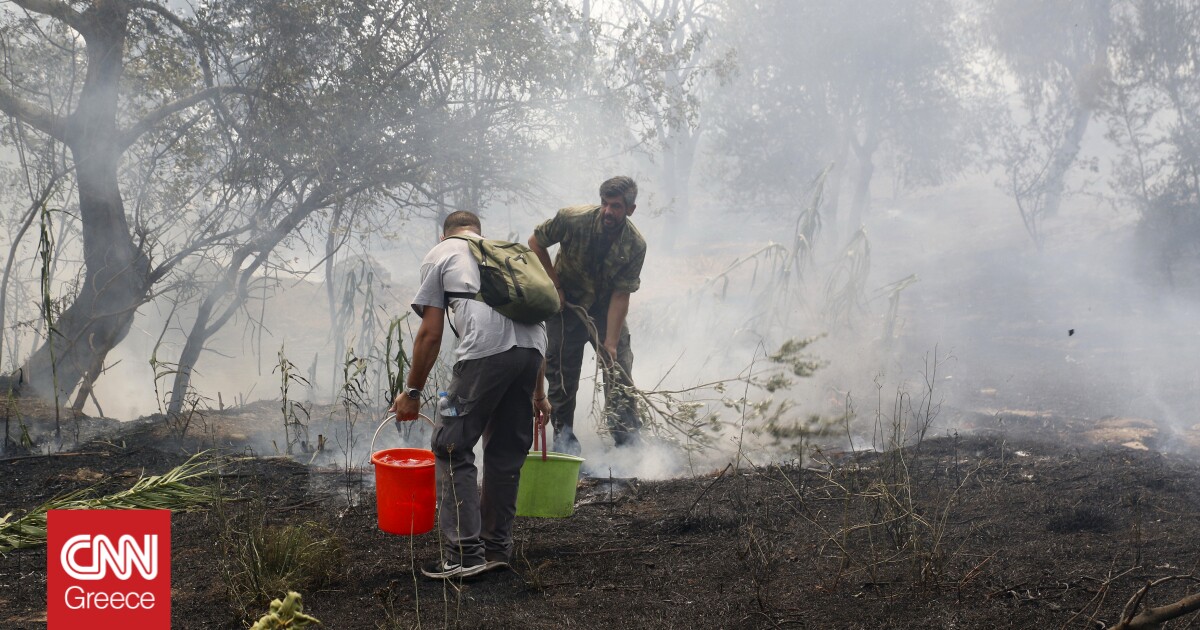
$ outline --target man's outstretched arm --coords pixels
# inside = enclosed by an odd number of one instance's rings
[[[422,311],[422,319],[413,343],[413,350],[410,368],[406,381],[407,388],[423,389],[439,354],[444,330],[444,309],[429,306],[425,306]],[[417,418],[420,410],[420,400],[411,398],[401,391],[396,397],[390,410],[396,414],[398,420],[412,420]]]
[[[620,335],[628,313],[631,293],[627,292],[613,291],[607,315],[607,324],[604,345],[609,357],[615,361]]]
[[[549,255],[548,249],[541,246],[535,233],[528,239],[528,245],[538,258],[556,288],[558,292],[560,303],[565,308],[566,303],[565,296],[555,269]]]

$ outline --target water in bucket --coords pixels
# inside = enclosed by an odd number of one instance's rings
[[[393,448],[375,452],[370,459],[375,467],[378,522],[379,529],[386,532],[401,535],[417,535],[431,531],[434,525],[436,501],[434,454],[431,450],[406,448]]]

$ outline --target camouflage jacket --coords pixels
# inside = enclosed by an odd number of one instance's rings
[[[553,264],[567,301],[587,309],[608,302],[614,291],[634,293],[640,287],[640,274],[646,251],[646,242],[628,218],[618,237],[609,245],[606,241],[601,220],[600,206],[595,204],[563,208],[552,218],[539,225],[533,234],[544,249],[556,244],[562,245]]]

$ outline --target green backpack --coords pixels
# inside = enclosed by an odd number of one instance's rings
[[[487,304],[503,315],[519,323],[530,324],[539,323],[558,313],[561,307],[556,288],[535,253],[525,245],[498,240],[450,236],[457,239],[466,241],[479,266],[481,284],[480,291],[474,294],[468,293],[448,292],[447,296],[479,300]]]

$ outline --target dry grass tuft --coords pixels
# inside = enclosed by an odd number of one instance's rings
[[[323,525],[311,522],[278,526],[268,525],[261,518],[252,520],[246,531],[227,530],[226,543],[232,565],[227,580],[231,600],[247,615],[251,609],[259,609],[277,595],[292,590],[307,590],[328,584],[337,576],[344,556],[344,546],[340,537]]]

